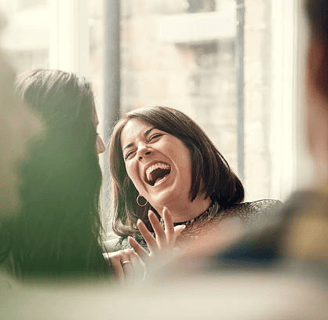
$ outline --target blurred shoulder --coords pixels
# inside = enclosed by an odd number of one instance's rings
[[[236,204],[224,210],[224,215],[231,217],[238,217],[245,221],[246,223],[250,223],[267,216],[274,214],[280,210],[282,206],[282,202],[278,200],[272,199],[262,199],[254,201],[251,202],[247,202]]]

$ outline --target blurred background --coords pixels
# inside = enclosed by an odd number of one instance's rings
[[[95,92],[101,133],[107,142],[113,124],[119,115],[133,108],[149,105],[163,105],[179,109],[193,118],[207,133],[244,183],[246,191],[246,201],[267,198],[275,198],[283,201],[293,190],[305,187],[309,182],[312,166],[304,145],[302,118],[302,97],[301,93],[303,72],[301,67],[307,39],[300,1],[293,0],[81,0],[0,0],[0,6],[7,18],[7,26],[3,35],[2,44],[18,73],[31,68],[54,68],[75,72],[88,78],[92,83]],[[105,195],[108,191],[107,159],[105,154],[101,159],[104,175]]]

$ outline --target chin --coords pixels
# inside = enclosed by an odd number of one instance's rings
[[[154,197],[152,197],[154,203],[155,203],[162,207],[166,206],[166,207],[178,202],[181,202],[182,197],[181,194],[178,193],[173,191],[167,191],[165,192],[159,193]]]

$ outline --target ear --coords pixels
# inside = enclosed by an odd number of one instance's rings
[[[327,92],[328,84],[328,63],[327,59],[328,45],[322,41],[318,39],[313,39],[310,43],[308,50],[307,65],[307,69],[309,84],[312,88],[322,94],[327,95],[328,91]]]

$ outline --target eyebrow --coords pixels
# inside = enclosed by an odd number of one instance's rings
[[[143,133],[144,138],[145,137],[147,137],[152,130],[157,129],[154,127],[152,127],[148,129]],[[130,143],[126,145],[123,149],[123,151],[126,149],[131,147],[132,145],[133,147],[133,143]]]

